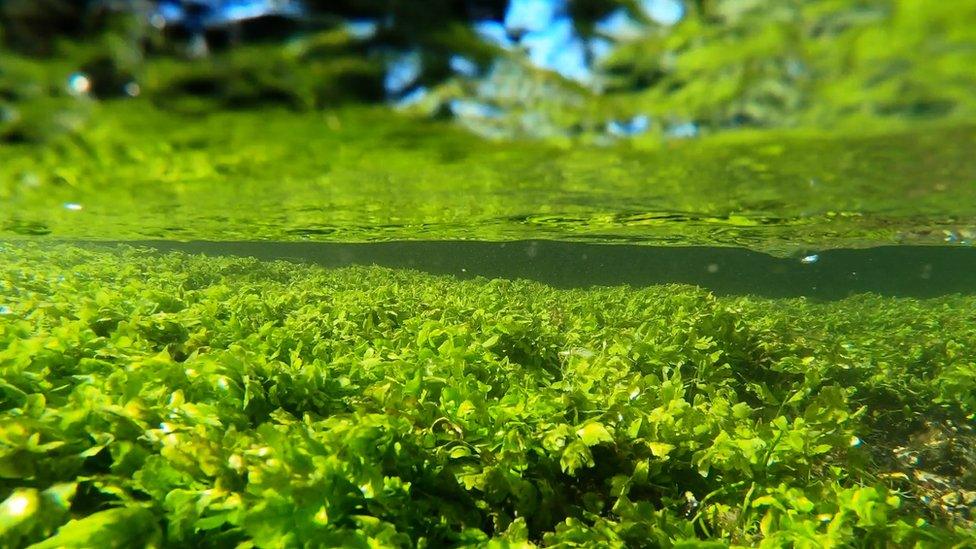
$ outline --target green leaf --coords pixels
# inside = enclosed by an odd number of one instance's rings
[[[676,448],[673,444],[664,443],[658,442],[648,442],[648,446],[654,456],[660,458],[664,458],[666,459],[669,453]]]
[[[0,540],[9,536],[14,529],[26,522],[33,520],[35,514],[40,507],[40,496],[37,489],[16,489],[9,497],[0,504]]]
[[[607,429],[600,423],[596,422],[592,422],[585,425],[575,432],[586,446],[594,446],[606,442],[613,442],[613,437]]]
[[[563,452],[560,460],[560,464],[563,471],[573,475],[580,469],[586,467],[592,467],[594,464],[593,457],[588,446],[580,440],[576,440],[567,445]]]
[[[86,547],[112,549],[122,549],[130,547],[156,547],[160,538],[160,532],[156,519],[150,511],[141,507],[123,507],[98,512],[81,519],[70,521],[61,527],[55,535],[43,541],[30,546],[30,549],[52,549],[64,547]]]

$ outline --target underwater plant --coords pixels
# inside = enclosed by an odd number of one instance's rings
[[[5,546],[126,546],[136,540],[151,546],[355,547],[510,546],[694,547],[877,546],[965,547],[975,543],[976,437],[971,426],[976,409],[976,325],[972,295],[920,300],[863,295],[831,302],[714,296],[689,286],[560,290],[525,281],[456,279],[374,267],[331,270],[291,263],[154,253],[144,250],[5,243],[0,251],[0,539]]]

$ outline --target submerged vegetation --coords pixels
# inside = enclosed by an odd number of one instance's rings
[[[136,539],[158,547],[444,546],[765,547],[889,546],[966,547],[976,543],[972,511],[976,497],[976,298],[964,295],[922,300],[859,296],[832,302],[715,297],[690,286],[558,290],[525,281],[456,279],[377,268],[323,269],[309,266],[115,249],[6,243],[0,254],[0,545],[124,547]]]
[[[811,267],[824,249],[902,243],[971,245],[976,238],[976,3],[917,0],[459,0],[393,0],[184,0],[137,1],[0,0],[0,547],[536,547],[976,547],[976,295],[951,295],[925,300],[862,294],[835,301],[719,296],[691,286],[556,288],[519,280],[469,280],[375,267],[325,269],[302,264],[185,255],[80,241],[198,240],[233,241],[561,240],[742,247],[786,254]],[[928,262],[912,276],[938,294],[945,266]]]

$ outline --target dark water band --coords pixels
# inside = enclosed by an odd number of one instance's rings
[[[487,242],[477,241],[408,241],[373,243],[203,242],[139,241],[126,244],[168,251],[303,261],[330,267],[373,264],[388,267],[409,268],[437,274],[450,274],[460,277],[521,278],[535,280],[558,287],[578,287],[627,284],[637,286],[670,283],[694,284],[723,295],[756,295],[768,297],[808,297],[820,299],[838,299],[855,293],[872,292],[890,296],[923,297],[976,292],[976,248],[941,246],[900,246],[831,250],[802,258],[780,258],[740,248],[702,247],[660,247],[596,244],[550,241]]]

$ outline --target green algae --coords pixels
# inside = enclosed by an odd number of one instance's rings
[[[353,108],[315,113],[270,110],[181,115],[136,100],[88,104],[94,113],[82,130],[45,143],[0,147],[0,230],[7,236],[27,235],[90,239],[263,240],[362,241],[436,239],[514,240],[532,238],[663,244],[736,245],[767,251],[943,241],[946,231],[967,231],[976,225],[976,164],[971,153],[976,137],[972,126],[928,126],[902,132],[847,136],[821,132],[741,133],[663,144],[657,141],[602,147],[536,142],[487,142],[443,123],[391,115],[383,109]]]
[[[691,286],[620,287],[562,290],[524,281],[455,279],[380,268],[323,269],[309,266],[140,251],[7,243],[0,253],[0,500],[0,535],[4,544],[123,546],[136,534],[153,546],[520,546],[682,547],[883,546],[964,547],[976,542],[971,512],[976,493],[976,437],[971,423],[976,411],[976,304],[972,295],[920,300],[863,295],[825,304],[800,299],[718,298]]]

